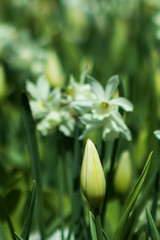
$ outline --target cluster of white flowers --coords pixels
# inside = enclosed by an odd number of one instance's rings
[[[68,86],[64,89],[56,88],[52,89],[45,77],[43,75],[38,79],[36,85],[30,81],[27,81],[26,85],[26,89],[30,96],[30,105],[34,118],[38,120],[37,125],[37,129],[44,135],[46,135],[53,132],[56,126],[66,136],[73,136],[78,117],[85,129],[79,139],[84,139],[91,131],[98,128],[102,128],[102,136],[103,140],[113,140],[121,134],[128,140],[131,140],[131,133],[119,112],[119,107],[128,112],[133,110],[133,106],[130,101],[122,97],[113,98],[119,84],[119,79],[117,75],[110,78],[104,90],[100,83],[91,77],[86,77],[86,72],[84,71],[81,76],[79,83],[75,81],[74,77],[71,75]]]
[[[13,69],[24,71],[28,70],[34,75],[42,74],[44,70],[44,64],[46,60],[47,56],[47,54],[43,46],[44,45],[40,40],[38,41],[34,41],[31,36],[31,35],[27,29],[21,30],[11,24],[4,23],[0,23],[0,54],[2,59],[4,58],[7,63],[12,66]]]

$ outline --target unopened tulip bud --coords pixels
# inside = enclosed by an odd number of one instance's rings
[[[90,139],[88,139],[86,145],[85,149],[84,154],[81,171],[81,188],[84,195],[93,207],[98,208],[99,208],[103,201],[105,195],[106,187],[106,183],[104,174],[100,159],[97,151],[93,143]]]
[[[119,162],[114,178],[114,183],[113,181],[115,191],[119,194],[125,194],[129,189],[131,184],[132,176],[132,168],[130,155],[128,151],[124,151],[126,152],[123,152],[120,158]]]

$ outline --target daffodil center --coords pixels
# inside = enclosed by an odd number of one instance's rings
[[[109,106],[110,105],[106,102],[101,102],[101,106],[105,111]]]
[[[74,90],[70,88],[70,90],[68,87],[67,92],[68,94],[73,95],[74,91]]]

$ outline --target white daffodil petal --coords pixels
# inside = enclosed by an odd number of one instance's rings
[[[43,120],[41,121],[37,124],[37,129],[41,134],[45,136],[49,133],[50,129],[50,125],[49,122]]]
[[[124,109],[124,110],[130,112],[128,111],[133,111],[133,104],[128,100],[122,97],[118,97],[120,98],[114,98],[109,101],[109,104],[115,105],[119,106]]]
[[[48,109],[46,107],[41,101],[38,101],[30,100],[29,104],[30,103],[31,110],[35,119],[39,119],[43,117],[48,113]]]
[[[111,118],[113,117],[109,117],[107,118],[106,118],[104,122],[103,133],[102,138],[103,136],[103,140],[111,140],[111,141],[115,139],[119,136],[120,129],[116,122]]]
[[[128,141],[131,141],[132,138],[131,133],[129,129],[125,123],[122,117],[119,112],[114,112],[112,115],[113,118],[115,122],[116,122],[120,129],[120,131],[125,137]]]
[[[35,85],[35,84],[30,81],[26,81],[26,89],[28,93],[29,93],[32,98],[37,99],[39,98],[37,89]]]
[[[114,75],[116,76],[113,76],[110,78],[109,79],[107,82],[107,84],[105,90],[105,96],[107,101],[112,97],[115,92],[115,91],[117,88],[119,84],[119,80],[118,75]]]
[[[71,104],[71,108],[72,107],[80,111],[84,111],[82,110],[86,111],[91,109],[93,105],[93,101],[91,100],[80,100],[76,101],[71,102],[70,106]]]
[[[82,123],[86,125],[88,124],[91,125],[100,126],[104,123],[102,121],[98,121],[100,120],[92,117],[94,116],[91,114],[84,114],[83,116],[79,118]]]
[[[44,76],[40,76],[37,82],[38,90],[40,94],[42,100],[44,100],[48,97],[50,89],[50,86],[48,82]]]
[[[66,136],[72,136],[73,132],[73,130],[72,132],[68,125],[62,124],[59,125],[59,130]]]
[[[91,91],[94,92],[94,93],[97,97],[99,100],[103,100],[105,99],[105,95],[104,90],[100,83],[96,80],[90,76],[87,76],[87,80],[91,86]]]
[[[55,89],[51,91],[47,99],[48,102],[52,103],[53,106],[59,106],[61,101],[61,92],[59,88],[55,88]]]
[[[125,124],[123,119],[120,113],[118,112],[113,112],[112,114],[112,118],[121,128],[126,129],[127,128],[126,124]]]
[[[155,136],[159,139],[160,139],[160,130],[155,130],[154,133]]]
[[[119,132],[119,131],[112,130],[108,128],[105,128],[103,132],[103,136],[102,137],[104,141],[109,140],[109,141],[113,141],[117,138],[118,138],[120,133]]]
[[[61,113],[61,122],[59,128],[60,131],[63,132],[64,135],[68,136],[72,136],[75,128],[75,120],[67,110],[63,110]]]

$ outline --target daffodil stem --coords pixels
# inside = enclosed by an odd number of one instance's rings
[[[107,182],[107,191],[105,195],[104,202],[102,208],[102,223],[104,223],[104,220],[107,208],[108,201],[110,194],[111,190],[111,186],[113,174],[113,172],[115,164],[117,152],[118,149],[119,139],[116,139],[114,145],[111,159],[111,163],[110,168],[108,173]]]
[[[99,208],[95,208],[94,211],[95,220],[96,232],[97,236],[97,240],[103,240],[103,236],[102,229],[101,220]]]

